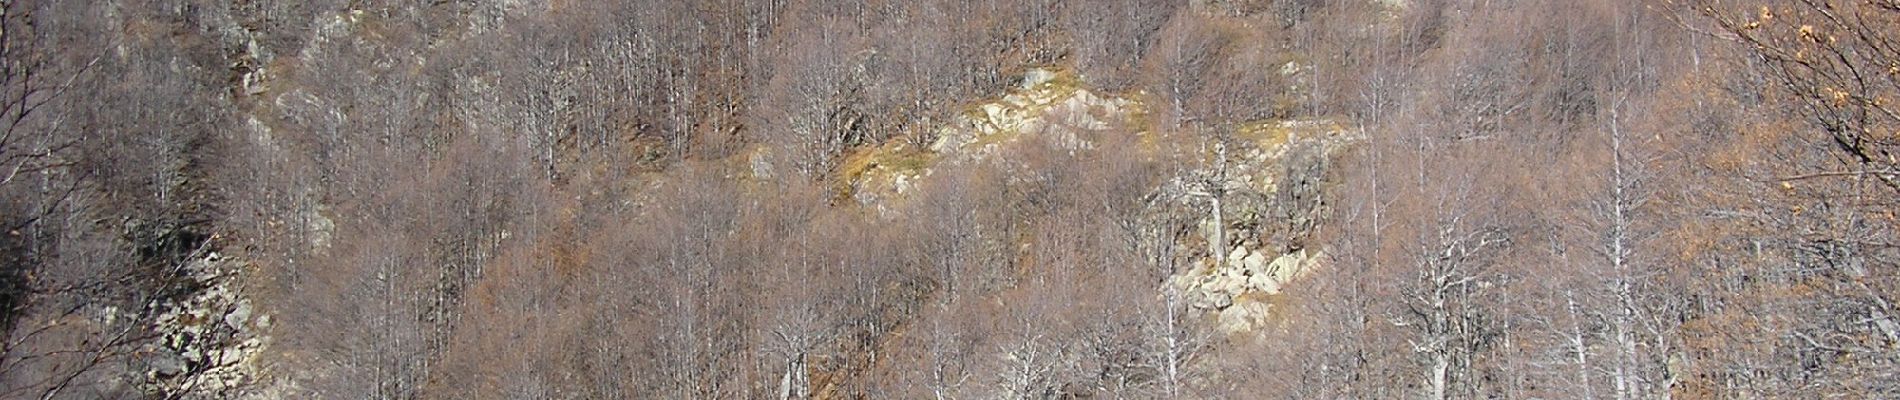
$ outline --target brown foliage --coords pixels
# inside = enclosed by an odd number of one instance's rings
[[[1604,1],[1193,1],[885,1],[767,0],[383,4],[320,2],[131,1],[104,5],[21,0],[0,9],[0,328],[0,397],[137,397],[137,386],[156,306],[199,291],[177,279],[179,267],[215,248],[253,262],[257,299],[278,319],[270,373],[316,397],[843,398],[1258,397],[1260,393],[1300,398],[1892,397],[1895,393],[1895,170],[1897,7],[1890,1],[1628,2]],[[1274,323],[1255,339],[1217,336],[1165,281],[1205,255],[1195,231],[1202,211],[1163,197],[1170,180],[1225,174],[1236,125],[1278,119],[1330,120],[1353,128],[1343,156],[1298,147],[1279,160],[1289,187],[1270,199],[1269,225],[1249,229],[1270,247],[1314,250],[1326,268],[1271,300]],[[967,102],[1005,90],[1030,66],[1077,71],[1093,90],[1146,102],[1133,124],[1079,132],[1084,148],[1032,137],[996,149],[991,161],[925,161],[908,195],[872,205],[851,204],[845,154],[900,148],[922,154]]]

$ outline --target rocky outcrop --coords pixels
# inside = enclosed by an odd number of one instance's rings
[[[1199,221],[1196,241],[1206,245],[1185,248],[1210,248],[1192,267],[1178,273],[1168,282],[1185,295],[1191,307],[1210,314],[1219,330],[1232,335],[1257,330],[1267,322],[1275,299],[1292,291],[1299,278],[1317,269],[1325,257],[1319,249],[1309,248],[1311,232],[1328,210],[1322,194],[1327,166],[1336,153],[1356,141],[1356,137],[1329,119],[1267,121],[1244,125],[1233,134],[1224,169],[1194,171],[1172,183],[1184,207],[1204,200],[1184,193],[1198,189],[1202,198],[1220,193],[1219,219],[1210,214]],[[1205,188],[1188,189],[1197,183]]]
[[[1221,331],[1233,334],[1256,330],[1267,322],[1275,297],[1285,295],[1301,276],[1317,269],[1323,253],[1307,248],[1312,230],[1327,210],[1322,194],[1327,165],[1336,153],[1357,139],[1331,119],[1265,120],[1241,125],[1223,140],[1220,152],[1200,156],[1226,159],[1206,169],[1190,171],[1157,190],[1162,200],[1154,212],[1175,215],[1200,215],[1198,234],[1182,239],[1182,248],[1204,249],[1192,266],[1176,273],[1167,283],[1184,294],[1191,307],[1207,313]],[[843,191],[859,204],[889,215],[917,182],[939,168],[951,168],[972,163],[999,161],[1001,150],[1033,138],[1059,150],[1082,151],[1094,148],[1094,139],[1118,126],[1130,128],[1126,134],[1147,135],[1135,121],[1145,110],[1142,103],[1132,98],[1099,95],[1084,87],[1079,77],[1062,70],[1034,69],[1026,73],[1021,84],[997,100],[974,105],[949,122],[934,128],[926,145],[901,140],[876,148],[863,149],[843,161]],[[1219,196],[1219,219],[1208,214],[1208,196]],[[771,171],[753,163],[754,177],[770,177]],[[1299,67],[1290,63],[1287,68],[1296,72]]]
[[[1184,294],[1191,307],[1214,315],[1217,328],[1224,333],[1233,334],[1251,331],[1264,324],[1271,310],[1271,300],[1299,278],[1317,269],[1320,255],[1303,250],[1272,256],[1256,249],[1237,247],[1227,258],[1224,264],[1216,265],[1211,257],[1195,269],[1175,276],[1169,283]]]
[[[1067,73],[1035,68],[1025,75],[1022,85],[999,100],[985,103],[973,107],[948,124],[936,130],[936,139],[929,147],[931,152],[977,159],[989,156],[999,145],[1027,136],[1040,135],[1060,147],[1071,150],[1087,149],[1093,147],[1086,137],[1085,132],[1108,129],[1113,123],[1123,122],[1142,105],[1131,99],[1101,96],[1081,86],[1076,77]]]
[[[271,326],[271,317],[261,313],[242,295],[238,284],[241,264],[213,252],[186,265],[186,272],[194,285],[203,289],[176,302],[158,306],[163,310],[152,327],[157,339],[145,346],[145,385],[148,393],[188,394],[187,398],[232,398],[257,393],[259,372],[255,360],[269,343],[263,332]]]
[[[859,204],[876,208],[881,211],[889,210],[887,201],[900,198],[918,181],[938,166],[994,161],[999,151],[1029,139],[1038,139],[1063,150],[1076,151],[1094,148],[1093,133],[1107,130],[1118,125],[1128,125],[1144,106],[1133,98],[1099,95],[1082,86],[1080,78],[1070,71],[1038,68],[1027,71],[1021,84],[998,99],[971,106],[948,122],[929,129],[931,140],[921,146],[898,140],[880,147],[861,150],[847,158],[843,165],[846,192]]]

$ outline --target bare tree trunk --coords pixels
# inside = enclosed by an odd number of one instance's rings
[[[1591,368],[1589,358],[1588,342],[1582,321],[1583,315],[1574,299],[1574,295],[1567,290],[1565,294],[1566,306],[1571,321],[1570,344],[1575,355],[1575,363],[1577,367],[1577,387],[1581,388],[1584,399],[1594,399],[1594,388],[1591,383]]]
[[[1625,136],[1620,124],[1620,105],[1612,105],[1608,129],[1611,153],[1610,188],[1606,206],[1607,228],[1606,258],[1609,264],[1616,309],[1612,319],[1613,340],[1617,350],[1613,381],[1617,400],[1626,400],[1643,397],[1647,391],[1642,385],[1646,369],[1639,351],[1639,323],[1644,317],[1641,311],[1643,307],[1637,300],[1636,267],[1633,263],[1634,209],[1645,200],[1639,193],[1638,181],[1625,149]]]
[[[1185,353],[1188,345],[1183,342],[1179,328],[1181,324],[1179,312],[1183,307],[1179,290],[1169,285],[1166,296],[1167,300],[1165,307],[1163,324],[1166,333],[1163,339],[1165,345],[1163,365],[1164,369],[1163,392],[1167,398],[1179,398],[1183,381],[1181,367],[1185,360]]]

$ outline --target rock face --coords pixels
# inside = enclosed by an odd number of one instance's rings
[[[1029,140],[1040,140],[1059,149],[1074,151],[1093,149],[1099,134],[1119,125],[1132,125],[1130,120],[1142,109],[1142,104],[1130,98],[1100,95],[1081,86],[1079,78],[1069,71],[1033,68],[1026,73],[1020,85],[998,99],[970,106],[950,120],[926,130],[932,139],[914,144],[898,141],[885,146],[863,150],[848,157],[844,164],[846,186],[851,198],[861,205],[888,211],[887,202],[901,198],[918,180],[931,174],[931,169],[940,166],[996,161],[999,151]]]
[[[165,305],[153,328],[160,338],[145,347],[145,385],[151,393],[188,393],[205,398],[236,398],[251,393],[255,386],[258,372],[252,360],[262,352],[268,341],[261,331],[269,326],[269,316],[256,314],[254,307],[240,293],[235,277],[241,265],[214,253],[187,265],[193,283],[203,288],[194,295],[176,303]]]
[[[1284,287],[1315,269],[1319,258],[1303,250],[1275,255],[1273,262],[1265,262],[1268,253],[1242,247],[1229,254],[1228,263],[1218,264],[1212,260],[1204,261],[1201,268],[1177,276],[1169,282],[1185,294],[1190,306],[1215,315],[1218,327],[1225,333],[1234,334],[1250,331],[1262,325],[1270,310],[1269,300],[1281,294]]]
[[[1170,282],[1185,293],[1192,307],[1209,313],[1222,333],[1237,334],[1261,329],[1271,311],[1271,303],[1277,296],[1292,295],[1296,281],[1315,270],[1324,257],[1318,250],[1305,248],[1313,227],[1326,212],[1325,200],[1320,196],[1325,164],[1336,151],[1356,140],[1337,124],[1324,120],[1283,120],[1241,126],[1231,151],[1227,152],[1225,174],[1200,170],[1177,182],[1208,181],[1222,193],[1219,224],[1211,215],[1200,219],[1198,238],[1209,246],[1182,246],[1186,248],[1225,248],[1217,254],[1204,254],[1194,268],[1179,272]]]
[[[1092,144],[1086,138],[1088,132],[1106,129],[1116,122],[1124,122],[1141,105],[1135,100],[1097,95],[1073,82],[1076,78],[1057,71],[1035,69],[1026,74],[1022,86],[999,100],[978,105],[936,131],[937,140],[929,146],[930,152],[980,158],[995,148],[985,145],[1009,142],[1029,135],[1041,135],[1061,147],[1072,150],[1091,148]]]
[[[1271,307],[1266,302],[1249,300],[1236,303],[1232,306],[1225,308],[1218,313],[1217,327],[1220,331],[1231,334],[1251,331],[1263,325]]]
[[[1238,333],[1256,330],[1266,321],[1274,296],[1286,295],[1297,278],[1313,270],[1321,254],[1306,248],[1307,237],[1326,208],[1320,193],[1327,160],[1356,139],[1339,124],[1327,119],[1264,121],[1240,125],[1221,151],[1207,157],[1225,157],[1223,168],[1191,171],[1158,190],[1169,212],[1195,214],[1207,204],[1208,193],[1219,193],[1221,218],[1203,217],[1198,221],[1200,245],[1183,242],[1181,248],[1205,249],[1190,269],[1179,271],[1168,281],[1193,308],[1207,312],[1223,332]],[[1081,78],[1064,71],[1037,69],[1026,72],[1020,85],[996,100],[970,106],[962,114],[932,129],[931,141],[894,144],[858,152],[844,162],[845,188],[856,202],[886,215],[892,202],[904,199],[916,181],[931,174],[931,169],[983,162],[1001,162],[998,151],[1033,137],[1059,150],[1076,151],[1092,149],[1103,134],[1115,134],[1117,126],[1131,128],[1124,134],[1147,135],[1134,120],[1144,111],[1143,104],[1131,98],[1098,95],[1079,84]],[[1288,63],[1289,70],[1297,72],[1300,66]]]

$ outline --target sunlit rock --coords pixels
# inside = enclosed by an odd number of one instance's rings
[[[1223,333],[1234,334],[1251,331],[1258,327],[1270,312],[1270,305],[1262,302],[1246,299],[1237,302],[1219,312],[1217,318],[1218,327]]]

